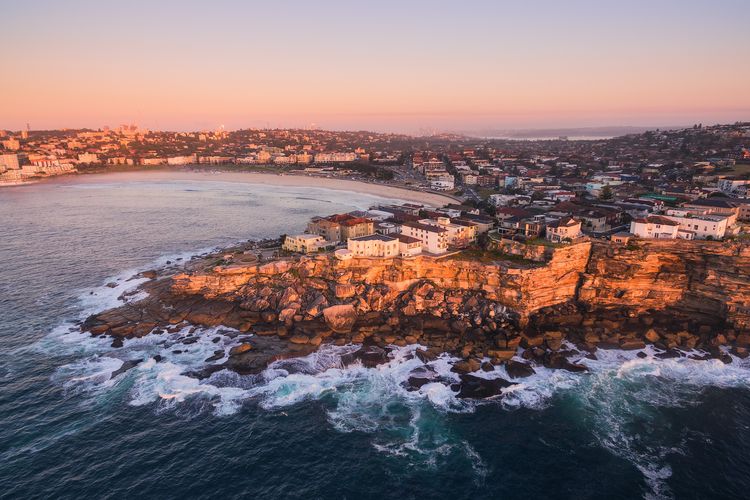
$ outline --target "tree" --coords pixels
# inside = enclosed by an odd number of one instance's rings
[[[604,185],[600,193],[599,198],[602,200],[610,200],[613,198],[613,194],[612,189],[609,185]]]

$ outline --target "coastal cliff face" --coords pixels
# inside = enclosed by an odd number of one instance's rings
[[[628,247],[597,243],[592,248],[591,257],[576,297],[578,302],[585,305],[588,310],[605,309],[624,309],[631,313],[640,314],[656,311],[669,311],[685,317],[720,320],[738,329],[750,329],[750,246],[733,243],[703,242],[691,242],[679,240],[653,240],[638,242]]]
[[[81,328],[94,334],[114,337],[113,345],[121,345],[122,339],[155,333],[191,331],[184,343],[194,342],[194,326],[227,326],[242,334],[251,333],[223,365],[211,365],[210,370],[228,368],[241,373],[257,373],[274,359],[308,352],[323,342],[365,344],[379,351],[362,350],[363,364],[385,362],[385,347],[419,343],[429,348],[430,356],[449,351],[464,360],[453,367],[463,373],[475,372],[485,360],[527,373],[513,358],[522,345],[524,358],[547,367],[579,371],[587,368],[567,359],[586,351],[592,357],[598,348],[640,349],[650,342],[663,351],[656,356],[682,356],[686,350],[701,349],[698,359],[718,358],[730,363],[730,356],[720,346],[730,345],[735,356],[747,356],[750,345],[750,245],[735,243],[671,241],[641,241],[625,246],[593,241],[562,247],[512,245],[487,252],[470,251],[437,259],[424,256],[406,259],[354,258],[342,261],[326,254],[247,264],[216,265],[216,256],[197,260],[182,274],[160,277],[153,271],[144,287],[150,296],[89,317]],[[568,340],[576,349],[565,347]]]
[[[530,314],[541,308],[566,302],[575,297],[581,275],[585,271],[590,253],[590,242],[578,245],[560,248],[551,253],[547,262],[490,261],[479,257],[457,255],[439,259],[420,257],[408,259],[358,258],[342,261],[328,255],[304,257],[298,261],[284,260],[250,266],[218,267],[207,273],[178,275],[174,278],[173,291],[179,294],[200,295],[213,299],[226,299],[267,297],[273,294],[273,289],[301,286],[307,290],[311,289],[325,297],[327,303],[342,301],[352,303],[358,312],[393,311],[396,304],[405,315],[424,313],[440,315],[440,307],[450,305],[444,301],[446,295],[461,297],[477,294],[497,305],[503,306],[515,313],[521,324],[525,324]],[[419,294],[404,300],[411,290],[422,285],[434,290],[428,299]],[[282,300],[282,305],[288,305],[289,300]]]
[[[353,302],[359,312],[390,310],[403,293],[421,282],[447,292],[460,291],[463,295],[477,293],[515,313],[521,326],[541,310],[567,303],[574,303],[589,312],[617,310],[628,316],[665,312],[714,324],[723,323],[741,330],[750,329],[750,245],[713,242],[661,241],[651,240],[625,246],[599,242],[587,242],[548,251],[545,262],[518,264],[515,260],[486,262],[472,256],[464,257],[397,259],[357,258],[344,262],[326,255],[247,266],[218,267],[207,273],[182,274],[174,278],[173,291],[180,294],[199,295],[214,299],[250,298],[259,296],[266,286],[285,287],[301,284],[323,293],[330,302]],[[402,305],[409,311],[433,313],[441,304],[439,300],[416,300]]]

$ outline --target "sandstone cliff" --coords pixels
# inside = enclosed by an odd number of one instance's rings
[[[380,347],[421,343],[437,352],[450,351],[466,361],[456,369],[468,372],[478,369],[480,361],[488,358],[494,363],[509,363],[519,345],[526,347],[523,357],[554,368],[585,370],[565,357],[586,351],[591,357],[598,347],[641,349],[648,341],[663,350],[658,356],[673,356],[699,347],[704,353],[690,355],[731,360],[721,346],[731,344],[735,355],[746,356],[750,345],[750,245],[736,243],[669,241],[640,241],[626,246],[594,241],[560,247],[507,244],[489,252],[471,251],[441,258],[421,257],[405,259],[354,258],[343,262],[330,255],[278,259],[272,262],[213,266],[211,258],[200,260],[182,274],[152,279],[146,286],[150,297],[90,317],[82,327],[94,335],[112,335],[116,346],[125,338],[164,332],[178,332],[191,325],[225,326],[254,334],[248,351],[230,353],[229,368],[242,373],[260,370],[270,359],[307,351],[323,342],[363,343]],[[567,339],[579,350],[565,350],[563,341]]]

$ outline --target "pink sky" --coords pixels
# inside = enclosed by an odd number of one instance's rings
[[[273,5],[226,1],[209,4],[178,2],[111,4],[80,2],[17,2],[4,8],[8,29],[0,30],[2,77],[0,81],[0,127],[18,129],[30,123],[32,128],[95,127],[134,122],[146,127],[178,130],[226,127],[303,126],[315,123],[324,128],[352,128],[411,132],[422,127],[456,130],[485,127],[512,128],[611,125],[669,125],[750,120],[750,66],[741,60],[750,38],[734,8],[742,2],[630,2],[627,7],[582,1],[536,3],[532,6],[477,1],[471,9],[459,9],[453,3],[416,2],[408,7],[386,1],[366,8],[331,1],[316,7],[298,1]]]

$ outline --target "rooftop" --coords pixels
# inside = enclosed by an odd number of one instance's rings
[[[424,224],[417,222],[406,221],[401,225],[403,226],[410,227],[430,232],[437,233],[443,233],[447,231],[447,230],[441,227]]]
[[[359,236],[361,237],[350,238],[350,240],[355,241],[376,241],[389,242],[396,241],[397,238],[390,236],[378,234],[371,234],[373,235]]]

